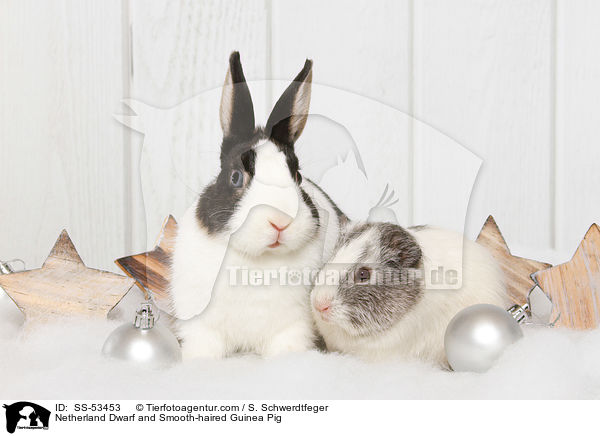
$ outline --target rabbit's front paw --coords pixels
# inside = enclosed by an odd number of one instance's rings
[[[196,359],[220,359],[226,357],[226,345],[220,333],[207,327],[202,327],[198,326],[192,332],[185,336],[182,346],[182,359],[185,361]]]
[[[308,350],[314,345],[314,334],[312,328],[303,323],[286,328],[273,337],[266,344],[261,354],[263,357],[268,358],[287,353],[300,352]]]

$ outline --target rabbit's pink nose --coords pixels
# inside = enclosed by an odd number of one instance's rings
[[[286,225],[276,224],[271,221],[269,221],[269,222],[273,228],[275,228],[278,232],[282,232],[284,230],[290,225],[290,223],[284,224]]]

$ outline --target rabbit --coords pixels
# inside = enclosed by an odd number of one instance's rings
[[[309,302],[311,281],[293,282],[282,277],[267,282],[267,275],[287,271],[296,276],[303,270],[318,270],[333,252],[341,228],[347,218],[330,198],[314,183],[302,176],[294,147],[307,121],[311,94],[312,60],[306,60],[304,67],[276,103],[264,128],[255,126],[253,104],[238,52],[232,52],[221,99],[220,116],[223,137],[220,154],[220,173],[203,191],[194,205],[185,213],[177,234],[171,269],[170,288],[172,311],[177,319],[176,331],[181,343],[184,360],[196,358],[224,358],[236,352],[254,353],[266,357],[313,348],[315,338],[315,329]],[[244,279],[244,273],[252,274],[257,271],[264,274],[264,283],[250,282]]]
[[[366,360],[374,361],[392,358],[425,361],[448,369],[444,348],[444,336],[447,325],[458,311],[473,304],[486,303],[506,307],[509,303],[501,270],[489,252],[477,243],[467,240],[459,233],[428,226],[420,226],[406,229],[391,223],[353,222],[348,225],[341,235],[334,254],[318,274],[311,292],[311,304],[317,328],[324,341],[327,350],[355,355]],[[440,282],[440,276],[445,276],[445,283]]]

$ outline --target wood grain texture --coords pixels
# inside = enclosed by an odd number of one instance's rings
[[[600,149],[598,145],[600,131],[600,112],[597,105],[600,100],[600,63],[597,55],[600,38],[600,2],[593,0],[581,0],[575,1],[557,0],[556,109],[556,139],[555,174],[556,196],[555,206],[556,232],[556,248],[569,254],[592,222],[599,222],[600,216]]]
[[[481,224],[490,213],[503,222],[503,233],[509,243],[532,248],[552,247],[552,110],[552,17],[551,2],[544,0],[522,1],[491,0],[477,1],[457,1],[432,0],[414,2],[414,110],[416,117],[446,134],[484,160],[472,192],[466,228],[468,237],[476,236]],[[421,167],[427,169],[432,155],[425,153],[416,156],[416,173]],[[441,200],[437,198],[424,198],[422,206]],[[436,173],[429,172],[430,180],[436,181]],[[415,142],[415,150],[421,149],[418,137]],[[447,214],[455,213],[450,207]]]
[[[155,247],[150,251],[117,259],[115,262],[127,275],[134,279],[147,298],[152,298],[160,308],[169,313],[170,298],[168,293],[171,257],[174,247],[177,230],[177,223],[173,216],[170,216],[165,219],[160,233],[157,239]]]
[[[86,267],[80,257],[67,232],[63,230],[42,268],[22,272],[0,275],[0,285],[23,312],[28,323],[34,322],[39,323],[66,316],[106,317],[109,311],[121,300],[135,283],[131,278]]]
[[[526,302],[528,293],[535,283],[530,276],[536,272],[550,267],[552,265],[545,263],[512,255],[508,246],[500,230],[493,217],[490,215],[484,224],[478,236],[476,241],[488,249],[500,266],[504,274],[506,284],[508,293],[512,301],[516,304],[522,305]]]
[[[594,223],[588,230],[572,258],[569,262],[535,273],[533,277],[545,293],[550,296],[554,304],[553,317],[560,316],[556,325],[560,327],[565,327],[577,329],[590,329],[597,328],[600,324],[600,227]]]
[[[132,180],[137,197],[134,204],[133,219],[135,226],[133,251],[146,251],[160,229],[164,217],[171,214],[179,218],[193,202],[206,183],[219,171],[219,152],[222,135],[218,117],[218,100],[212,104],[191,105],[185,110],[177,111],[177,107],[204,92],[223,85],[228,65],[229,54],[236,49],[240,51],[247,80],[264,79],[268,68],[267,47],[267,9],[265,0],[242,0],[226,1],[210,0],[174,2],[163,0],[149,2],[133,0],[130,8],[133,72],[130,97],[145,104],[135,112],[142,116],[147,112],[154,131],[145,130],[146,138],[134,137]],[[156,133],[160,136],[168,131],[164,141],[154,143],[151,136]],[[260,103],[264,96],[253,93],[254,103]],[[152,156],[159,156],[158,161],[152,162]],[[155,144],[155,149],[146,147]],[[154,162],[161,167],[155,169]]]
[[[296,144],[302,169],[323,158],[331,144],[357,145],[366,169],[366,177],[354,170],[355,177],[347,176],[357,165],[352,154],[339,157],[339,164],[328,171],[318,183],[351,219],[367,219],[369,208],[375,205],[388,184],[395,192],[398,202],[392,209],[402,225],[412,225],[412,167],[410,123],[404,113],[410,109],[411,92],[410,69],[410,1],[355,1],[351,3],[341,0],[328,1],[310,0],[302,2],[272,2],[272,78],[285,81],[273,83],[270,105],[274,104],[290,81],[300,70],[306,57],[313,60],[313,93],[310,113],[319,115],[310,117],[303,133]],[[340,98],[332,89],[364,98]],[[395,120],[390,117],[390,106],[399,112]],[[312,154],[305,154],[304,149],[315,150]]]
[[[118,270],[111,260],[125,253],[128,228],[125,224],[124,144],[122,128],[111,118],[123,95],[121,45],[121,1],[115,0],[98,2],[58,0],[48,2],[3,0],[0,18],[0,157],[0,180],[2,204],[0,211],[0,259],[21,257],[30,269],[39,267],[61,229],[66,228],[79,244],[80,253],[88,264],[97,268]]]
[[[81,255],[90,266],[113,269],[112,259],[148,248],[168,212],[179,216],[216,170],[221,129],[207,113],[219,108],[199,106],[166,120],[170,124],[167,145],[182,147],[166,153],[168,161],[182,163],[180,174],[162,175],[145,167],[141,150],[142,136],[135,136],[131,156],[124,156],[128,134],[110,116],[121,111],[119,99],[132,96],[153,108],[170,108],[222,83],[230,50],[240,49],[248,80],[268,78],[291,79],[307,56],[315,60],[314,81],[375,99],[416,116],[468,148],[484,160],[472,197],[467,224],[467,235],[474,236],[490,211],[502,222],[504,235],[514,251],[524,255],[559,250],[550,258],[562,262],[589,224],[600,217],[600,187],[597,102],[600,97],[600,63],[596,54],[600,28],[600,6],[596,1],[496,0],[344,2],[239,1],[89,1],[55,0],[48,2],[5,0],[0,17],[0,179],[3,207],[0,211],[0,259],[22,257],[30,268],[40,266],[58,231],[66,226],[78,242]],[[405,144],[407,153],[391,148],[385,159],[373,155],[371,161],[374,202],[390,179],[378,176],[394,171],[394,187],[400,199],[396,211],[401,224],[454,223],[461,207],[446,193],[460,191],[469,194],[469,180],[458,166],[459,155],[446,159],[459,177],[448,181],[431,164],[432,152],[419,153],[430,138],[410,130],[381,135],[382,144]],[[331,194],[359,211],[356,186],[330,177]],[[303,139],[348,141],[342,126],[326,138],[318,121],[308,124]],[[280,89],[254,93],[258,118],[263,121]],[[370,129],[384,131],[377,113],[364,114],[357,110],[355,118]],[[200,142],[215,146],[213,153],[199,153]],[[145,173],[147,201],[144,206],[140,173]],[[431,195],[440,179],[447,191]],[[134,225],[133,247],[128,246],[130,225]],[[122,30],[122,21],[130,19],[131,32]],[[129,203],[129,184],[133,182],[134,202]],[[178,177],[186,182],[183,190],[175,181]]]

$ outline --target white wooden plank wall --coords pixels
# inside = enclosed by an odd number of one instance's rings
[[[557,5],[556,21],[557,37],[556,76],[557,80],[556,95],[556,161],[555,170],[556,201],[555,205],[556,241],[558,250],[572,253],[576,245],[588,229],[591,222],[600,222],[600,111],[598,107],[600,100],[600,62],[597,55],[597,48],[600,41],[600,3],[593,0],[578,0],[574,1],[558,0]]]
[[[223,85],[228,65],[230,51],[239,50],[243,57],[245,75],[248,80],[264,79],[267,72],[267,6],[263,0],[253,0],[185,2],[131,0],[130,7],[133,70],[131,97],[148,105],[140,110],[145,113],[147,130],[144,146],[151,146],[154,157],[166,152],[164,159],[157,159],[153,168],[149,155],[143,156],[140,169],[142,180],[134,170],[133,174],[137,197],[143,193],[144,204],[137,202],[134,230],[136,248],[143,248],[146,240],[152,245],[166,214],[171,213],[179,218],[207,180],[206,174],[215,174],[218,163],[221,133],[218,118],[218,98],[210,105],[204,104],[203,93],[212,89],[211,97],[220,96],[220,90],[214,89]],[[134,137],[134,162],[139,161],[142,138]],[[168,144],[153,139],[162,134]],[[191,100],[190,104],[182,109],[180,104]],[[155,108],[164,108],[165,112],[157,112]],[[180,164],[173,168],[171,162]]]
[[[552,130],[552,28],[551,2],[544,0],[510,1],[503,0],[459,1],[428,0],[415,2],[414,27],[415,60],[414,69],[415,90],[414,94],[415,116],[429,123],[450,136],[484,160],[471,199],[466,229],[469,236],[475,236],[488,215],[493,213],[509,243],[532,247],[553,247],[552,166],[553,153]],[[421,165],[428,165],[425,156]]]
[[[466,234],[474,237],[488,214],[494,214],[514,252],[556,261],[566,260],[591,222],[600,221],[600,150],[598,146],[600,66],[596,53],[600,37],[600,5],[592,0],[498,0],[306,1],[181,1],[36,2],[4,0],[0,3],[0,176],[2,187],[0,258],[22,257],[32,266],[39,266],[62,226],[69,229],[87,263],[109,269],[115,257],[150,246],[166,213],[180,214],[217,168],[219,129],[216,87],[222,84],[230,51],[239,49],[248,80],[293,79],[307,57],[314,59],[315,107],[326,112],[308,122],[303,140],[356,141],[363,148],[370,137],[385,157],[363,152],[368,170],[370,197],[365,201],[358,186],[332,176],[323,183],[352,216],[364,214],[360,201],[370,204],[387,182],[393,182],[399,202],[395,211],[402,224],[416,224],[424,220],[453,227],[463,212],[451,208],[455,198],[469,194],[471,174],[482,160],[466,218]],[[286,82],[251,83],[257,119],[263,121]],[[146,133],[145,137],[120,125],[111,117],[119,112],[134,116],[128,122]],[[438,165],[446,144],[459,144],[471,152],[443,155],[444,169]],[[163,161],[169,162],[168,175],[156,170]],[[414,114],[418,121],[408,123],[402,113]],[[399,112],[397,125],[390,119],[390,110]],[[326,100],[332,94],[348,107]],[[131,110],[119,102],[128,98]],[[362,113],[351,105],[369,108]]]
[[[119,100],[123,97],[122,74],[121,2],[113,0],[100,2],[60,1],[45,2],[14,0],[0,2],[0,187],[0,259],[23,258],[29,267],[39,267],[49,253],[62,228],[67,228],[85,262],[90,266],[114,269],[113,259],[125,254],[127,234],[125,204],[125,180],[123,129],[110,115],[120,108]]]
[[[409,1],[357,1],[350,3],[340,0],[325,2],[315,0],[306,2],[273,2],[272,15],[272,77],[290,82],[302,67],[305,58],[313,58],[313,93],[311,109],[323,117],[309,121],[302,136],[296,145],[300,154],[309,143],[319,144],[310,155],[303,154],[304,166],[313,159],[320,160],[334,141],[355,141],[364,162],[367,178],[355,171],[356,177],[351,177],[346,167],[353,168],[355,164],[353,155],[338,168],[332,168],[319,183],[352,219],[367,219],[369,207],[375,204],[389,182],[399,200],[394,210],[400,223],[410,223],[412,200],[410,133],[405,114],[389,109],[388,105],[401,111],[408,111],[410,103],[410,42],[409,38],[410,16]],[[341,124],[348,132],[351,138],[342,138],[332,121]],[[273,104],[284,89],[280,85],[273,93]]]

